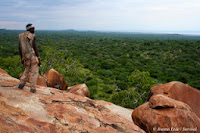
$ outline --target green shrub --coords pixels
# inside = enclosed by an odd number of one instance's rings
[[[150,88],[156,85],[156,80],[150,77],[150,73],[148,72],[142,72],[138,70],[134,70],[131,74],[131,75],[127,77],[128,81],[129,89],[120,91],[121,92],[116,92],[111,96],[110,101],[116,104],[124,107],[131,108],[133,109],[142,104],[145,102],[146,102],[149,90],[150,90]]]

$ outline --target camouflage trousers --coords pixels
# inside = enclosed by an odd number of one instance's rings
[[[33,57],[32,55],[31,59],[27,60],[26,59],[24,63],[25,67],[25,70],[23,74],[20,79],[20,84],[21,84],[25,85],[29,78],[30,85],[30,89],[36,89],[37,80],[39,71],[39,67],[37,62],[34,55]],[[30,73],[30,79],[29,76],[29,71]]]

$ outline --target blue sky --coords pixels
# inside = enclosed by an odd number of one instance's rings
[[[200,0],[0,0],[0,28],[15,29],[25,29],[25,25],[28,23],[33,23],[37,29],[44,30],[61,30],[65,29],[86,30],[111,31],[127,31],[131,32],[138,31],[200,31]]]

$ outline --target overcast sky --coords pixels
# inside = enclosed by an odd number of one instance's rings
[[[61,30],[65,29],[86,30],[111,31],[127,31],[131,32],[138,31],[200,31],[200,0],[0,0],[0,28],[15,29],[25,29],[25,25],[28,23],[31,23],[35,25],[36,29],[47,30]]]

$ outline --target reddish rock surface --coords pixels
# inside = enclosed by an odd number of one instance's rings
[[[0,68],[0,76],[3,77],[4,80],[0,80],[0,86],[5,87],[11,87],[15,86],[19,84],[19,80],[16,79],[10,76],[7,72]]]
[[[37,93],[34,94],[29,92],[30,88],[26,85],[23,90],[17,88],[19,82],[20,81],[14,78],[4,76],[0,73],[0,92],[0,133],[26,133],[24,132],[34,133],[88,133],[86,132],[93,133],[119,133],[117,132],[125,133],[136,133],[140,132],[143,133],[144,131],[134,124],[130,118],[133,110],[127,109],[113,104],[105,101],[93,100],[87,97],[85,97],[64,91],[46,87],[37,86]],[[128,112],[123,114],[120,112]]]
[[[43,77],[39,75],[38,74],[37,85],[47,87],[46,79]]]
[[[41,76],[44,77],[47,83],[48,88],[49,87],[53,87],[58,86],[63,90],[66,90],[67,88],[67,84],[63,76],[55,70],[54,69],[50,69],[48,72]]]
[[[199,116],[200,106],[200,95],[199,91],[186,84],[179,82],[174,81],[169,83],[156,86],[152,88],[151,88],[148,102],[147,102],[140,106],[135,109],[132,114],[132,118],[135,124],[137,125],[144,130],[149,133],[154,132],[188,132],[199,133],[200,131],[200,120]]]
[[[198,117],[187,104],[184,103],[165,96],[160,94],[151,97],[149,101],[135,109],[132,114],[132,118],[135,124],[139,126],[148,133],[157,132],[175,132],[173,131],[182,132],[189,132],[199,133],[200,131],[200,120]]]
[[[67,91],[71,93],[72,93],[83,96],[89,97],[90,95],[90,93],[88,88],[86,84],[78,84],[80,85],[76,85],[74,86],[68,87]]]
[[[1,75],[6,77],[10,77],[10,76],[7,72],[0,68],[0,73]]]
[[[153,95],[160,94],[162,94],[176,100],[181,101],[189,105],[192,109],[197,115],[200,119],[200,91],[188,85],[181,82],[174,81],[172,82],[156,86],[152,88],[151,88],[149,97]]]

